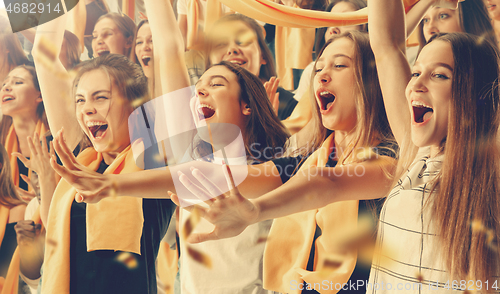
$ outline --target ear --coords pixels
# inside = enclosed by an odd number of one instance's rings
[[[37,102],[43,102],[42,96],[40,92],[39,96],[35,99],[35,102],[39,103]]]
[[[242,110],[242,114],[246,116],[250,115],[252,113],[252,109],[250,107],[247,103],[243,102],[241,105]]]
[[[132,47],[133,39],[133,37],[131,36],[127,38],[125,48],[127,48],[127,49]]]
[[[267,62],[261,55],[261,59],[260,64],[262,65],[267,64]]]

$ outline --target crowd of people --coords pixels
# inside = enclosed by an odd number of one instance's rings
[[[499,0],[376,0],[314,0],[238,1],[192,0],[138,0],[136,21],[105,0],[83,1],[65,15],[22,32],[13,33],[6,15],[0,15],[0,281],[0,294],[57,293],[228,293],[442,293],[494,293],[500,290],[500,150],[498,134],[500,123]],[[283,25],[295,22],[280,16],[305,17],[293,27]]]

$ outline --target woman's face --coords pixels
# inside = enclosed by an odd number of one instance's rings
[[[357,30],[362,30],[363,26],[364,25],[354,25],[352,26],[330,27],[326,30],[324,38],[325,38],[325,42],[335,35],[341,34],[348,31]],[[332,8],[331,13],[337,13],[352,12],[357,10],[354,6],[354,5],[349,2],[348,2],[343,1],[338,3]]]
[[[140,28],[137,33],[137,35],[135,47],[135,51],[136,57],[140,64],[143,69],[145,76],[149,78],[153,77],[154,72],[153,45],[152,36],[149,23],[144,23]]]
[[[422,19],[423,25],[423,32],[426,42],[435,34],[440,33],[444,33],[463,32],[460,22],[459,14],[458,10],[453,10],[451,9],[434,7],[434,8],[429,9]]]
[[[494,20],[500,20],[500,1],[498,0],[484,0],[485,2],[486,7],[489,13],[490,18]]]
[[[36,111],[39,103],[42,102],[41,93],[35,87],[33,83],[33,78],[30,72],[23,68],[16,68],[8,74],[3,83],[0,93],[2,103],[1,106],[2,114],[12,117],[18,115],[31,115],[36,117]]]
[[[227,61],[240,66],[246,69],[256,76],[259,76],[261,66],[267,62],[263,59],[261,49],[260,49],[256,33],[242,21],[228,21],[213,28],[211,32],[217,32],[217,34],[211,41],[213,45],[209,56],[211,64],[216,64],[222,61]]]
[[[251,114],[251,110],[246,103],[240,100],[240,87],[236,75],[230,70],[224,66],[220,65],[209,68],[202,76],[196,84],[196,96],[197,100],[195,104],[195,117],[199,118],[196,121],[197,126],[201,126],[205,123],[230,123],[240,127],[241,130],[244,130],[247,116]]]
[[[316,100],[320,109],[323,125],[328,129],[332,130],[349,132],[355,127],[357,120],[356,101],[356,84],[354,64],[354,45],[353,41],[347,38],[340,38],[327,46],[317,61],[316,66],[316,74],[314,78],[314,91]]]
[[[422,50],[412,70],[412,77],[406,88],[406,96],[410,108],[412,132],[412,140],[415,145],[419,147],[430,146],[439,146],[447,134],[450,105],[452,94],[452,80],[454,64],[453,53],[450,44],[444,41],[436,40],[425,46]]]
[[[131,47],[132,38],[125,38],[123,34],[116,25],[112,19],[108,18],[104,18],[97,22],[93,31],[92,48],[94,53],[94,57],[98,57],[112,53],[113,54],[118,54],[125,55],[127,49]]]
[[[77,119],[83,131],[90,139],[96,151],[105,153],[120,152],[130,144],[127,119],[133,109],[129,102],[122,95],[112,79],[104,70],[98,69],[83,74],[78,83],[75,95],[76,111]]]

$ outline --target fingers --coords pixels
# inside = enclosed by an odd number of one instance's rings
[[[195,168],[191,169],[193,175],[203,186],[211,195],[213,197],[223,196],[224,192],[220,190],[218,186],[216,185],[211,181],[199,170]]]
[[[274,100],[270,101],[272,102],[272,105],[276,115],[278,114],[279,106],[279,93],[276,93],[274,96]]]
[[[12,155],[17,156],[26,167],[30,168],[30,161],[24,156],[20,153],[16,152],[13,152]]]
[[[36,197],[36,194],[33,192],[29,192],[25,190],[18,187],[15,187],[18,194],[24,201],[28,202],[32,200],[32,199]]]
[[[199,215],[203,217],[204,216],[206,215],[207,211],[207,209],[199,205],[189,205],[191,206],[186,206],[182,208],[190,212],[192,212],[196,209],[197,210],[199,210]],[[170,191],[167,191],[168,194],[170,198],[177,206],[181,207],[179,196],[174,193]]]
[[[178,171],[179,181],[194,195],[199,199],[203,201],[208,201],[206,200],[213,201],[212,196],[209,194],[203,189],[194,184],[185,174],[180,171]]]
[[[74,182],[73,178],[73,174],[64,166],[59,165],[54,157],[51,157],[50,162],[51,167],[56,171],[56,173],[70,183],[70,184]]]
[[[223,168],[223,172],[225,176],[230,192],[231,195],[236,196],[242,197],[239,192],[239,191],[236,186],[230,169],[228,165],[224,164],[226,163],[224,161],[222,167]]]
[[[64,166],[70,169],[74,169],[76,162],[76,160],[71,152],[68,152],[68,148],[66,144],[63,142],[62,135],[61,131],[60,131],[54,140],[54,144],[53,144],[55,151],[59,157]]]

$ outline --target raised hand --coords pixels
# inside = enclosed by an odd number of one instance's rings
[[[100,174],[86,167],[79,163],[65,142],[63,128],[57,134],[53,142],[53,146],[63,165],[60,165],[56,162],[55,157],[52,157],[50,163],[54,170],[63,178],[77,190],[77,194],[75,198],[77,202],[96,203],[106,197],[113,195],[115,190],[111,181],[107,175]]]
[[[192,169],[192,175],[203,185],[204,189],[201,188],[192,183],[186,175],[180,173],[179,179],[184,186],[196,196],[207,203],[208,207],[204,207],[200,205],[185,207],[189,211],[193,210],[195,206],[201,212],[200,215],[207,220],[216,226],[211,233],[195,234],[191,234],[187,241],[191,243],[198,243],[206,241],[227,238],[239,235],[248,226],[256,222],[258,218],[259,212],[258,207],[251,201],[242,196],[235,185],[229,166],[223,163],[222,167],[230,192],[222,193],[219,188],[197,169]],[[170,198],[179,206],[179,197],[169,191]]]
[[[271,77],[270,80],[264,83],[264,86],[266,90],[268,97],[269,98],[274,110],[276,115],[278,114],[279,106],[279,94],[277,91],[280,80],[280,79],[275,77]]]

